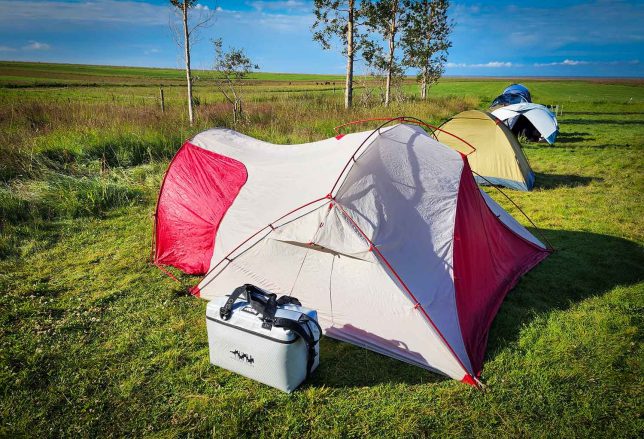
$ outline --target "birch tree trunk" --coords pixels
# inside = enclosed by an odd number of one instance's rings
[[[421,80],[421,99],[425,100],[427,96],[427,83],[428,71],[427,67],[424,67]]]
[[[429,72],[430,57],[428,55],[424,61],[423,74],[421,86],[421,97],[424,101],[427,99],[427,92]],[[428,30],[425,43],[428,50],[431,45],[432,32],[432,28],[431,24],[433,21],[433,9],[429,4],[427,0],[424,0],[423,4],[424,6],[424,10],[430,12],[429,19],[429,23]]]
[[[182,15],[184,31],[184,40],[186,73],[187,83],[187,92],[189,120],[190,125],[192,126],[194,121],[193,110],[192,82],[191,79],[190,54],[190,44],[188,22],[188,6],[187,1],[184,0],[182,7]]]
[[[354,34],[353,30],[354,24],[354,0],[349,0],[348,9],[348,15],[346,36],[347,42],[347,63],[346,72],[345,95],[345,109],[351,108],[353,95],[353,75],[354,53]]]
[[[396,23],[396,18],[398,3],[398,1],[393,1],[392,12],[390,28],[389,47],[389,56],[388,60],[386,80],[385,97],[385,106],[388,106],[391,98],[391,90],[392,70],[394,57],[395,45]]]

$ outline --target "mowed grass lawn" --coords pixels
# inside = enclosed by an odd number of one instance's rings
[[[210,365],[204,314],[206,303],[191,296],[149,263],[154,201],[165,168],[184,138],[210,126],[231,126],[230,110],[205,80],[197,83],[197,126],[187,126],[180,83],[167,85],[167,111],[160,113],[155,75],[178,80],[177,72],[38,65],[0,64],[0,297],[0,435],[10,437],[110,436],[421,437],[643,437],[644,392],[642,339],[644,307],[644,89],[640,81],[525,80],[539,103],[564,105],[557,145],[525,144],[525,151],[538,177],[534,192],[506,191],[541,226],[557,251],[523,278],[506,299],[492,327],[483,375],[487,388],[483,391],[351,345],[322,338],[320,369],[297,392],[287,395]],[[431,89],[428,103],[410,99],[386,109],[375,105],[344,112],[339,93],[312,78],[267,76],[246,88],[248,120],[235,129],[272,142],[303,142],[330,137],[336,124],[363,117],[406,114],[437,123],[466,108],[483,108],[510,81],[446,79]],[[516,216],[516,210],[492,189],[490,194]],[[186,287],[197,280],[183,276]]]

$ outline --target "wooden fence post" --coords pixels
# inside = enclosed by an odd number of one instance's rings
[[[161,110],[163,114],[165,111],[164,93],[164,91],[162,87],[159,88],[160,92],[160,96]]]

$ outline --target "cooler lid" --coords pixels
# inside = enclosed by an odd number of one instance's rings
[[[277,327],[272,327],[269,329],[262,327],[262,321],[256,310],[255,310],[245,301],[240,299],[236,300],[233,306],[230,319],[225,321],[220,318],[220,308],[228,301],[228,296],[222,296],[214,299],[207,304],[206,315],[207,319],[226,326],[235,328],[243,332],[248,332],[277,342],[286,343],[290,343],[295,342],[298,337],[293,331]],[[291,315],[285,315],[281,313],[287,310],[278,309],[276,316],[283,317],[291,317]]]

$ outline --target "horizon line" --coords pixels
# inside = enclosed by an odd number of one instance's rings
[[[611,76],[589,75],[527,75],[523,74],[517,75],[510,74],[500,75],[496,75],[478,74],[474,75],[466,74],[446,74],[441,76],[443,78],[493,78],[504,79],[509,78],[546,79],[619,79],[644,80],[644,75],[640,76]],[[37,61],[23,60],[0,59],[0,63],[35,64],[65,65],[74,66],[106,67],[160,70],[169,70],[184,71],[183,67],[161,67],[134,65],[105,64],[62,62]],[[296,75],[317,75],[345,77],[345,73],[325,73],[319,72],[313,73],[265,71],[258,70],[250,73]],[[196,72],[200,71],[203,72],[212,71],[207,69],[195,68],[191,70]],[[405,75],[406,78],[412,78],[416,75]],[[358,74],[356,76],[370,76]]]

